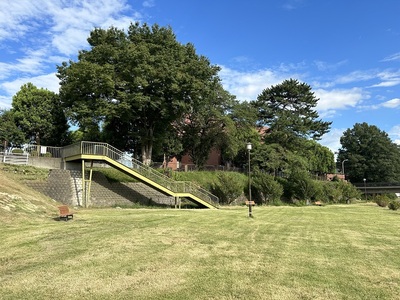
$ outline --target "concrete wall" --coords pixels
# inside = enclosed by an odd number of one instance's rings
[[[50,169],[49,177],[47,181],[26,181],[25,184],[40,192],[61,203],[72,206],[86,206],[83,200],[82,194],[83,189],[82,180],[82,162],[65,162],[60,158],[29,156],[28,164],[37,167]],[[129,183],[110,183],[102,173],[94,171],[91,186],[91,196],[87,204],[90,207],[128,206],[133,204],[174,206],[175,201],[173,197],[166,195],[142,183],[137,182]],[[94,166],[99,167],[110,167],[106,164],[96,162]],[[86,172],[85,179],[89,179],[89,172]],[[86,190],[90,185],[86,180]]]
[[[87,204],[92,207],[128,206],[133,204],[150,205],[159,205],[174,206],[174,198],[170,196],[165,195],[142,183],[110,183],[102,173],[94,171],[93,173],[91,187],[91,196]],[[82,172],[77,170],[71,170],[51,169],[49,175],[47,182],[26,181],[27,185],[59,202],[72,206],[85,206],[82,197]],[[86,188],[88,188],[88,181],[86,181]],[[89,177],[87,172],[85,178]]]
[[[29,156],[28,166],[29,165],[36,167],[51,169],[63,169],[64,167],[64,163],[62,159],[61,158],[41,157],[33,156]]]

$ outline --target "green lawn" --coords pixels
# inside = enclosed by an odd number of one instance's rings
[[[133,209],[117,209],[79,210],[72,221],[56,221],[50,218],[26,219],[2,225],[0,233],[0,299],[50,299],[57,298],[80,299],[400,299],[400,211],[391,211],[372,204],[359,204],[316,207],[255,207],[253,220],[247,217],[247,207],[211,210]]]

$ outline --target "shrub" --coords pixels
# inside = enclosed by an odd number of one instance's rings
[[[212,193],[219,197],[220,203],[225,204],[229,204],[235,201],[243,192],[244,183],[242,178],[244,177],[238,176],[234,173],[230,172],[221,172],[217,174],[217,182],[213,183],[212,189]]]
[[[328,181],[324,182],[320,182],[322,183],[322,192],[318,199],[325,203],[338,203],[342,200],[343,196],[342,190],[339,187],[339,181]]]
[[[259,172],[257,172],[253,175],[252,190],[252,195],[254,195],[254,200],[260,203],[265,204],[281,204],[281,197],[283,194],[283,186],[275,180],[273,176],[271,175]]]
[[[301,170],[301,171],[294,172],[290,175],[289,180],[291,183],[291,187],[293,194],[291,199],[299,199],[305,201],[306,205],[311,200],[315,199],[321,192],[321,186],[317,184],[315,180],[311,179],[309,173],[305,171]],[[299,202],[302,203],[302,201]]]
[[[361,192],[353,185],[347,182],[343,181],[338,181],[340,182],[336,182],[337,186],[336,186],[341,192],[341,197],[338,202],[343,203],[350,203],[352,199],[360,199],[361,197]]]
[[[376,195],[375,202],[376,202],[378,206],[383,207],[387,207],[390,201],[390,199],[385,195],[378,195],[377,197]]]
[[[393,200],[388,204],[388,208],[392,210],[398,210],[400,207],[400,201],[394,200]]]

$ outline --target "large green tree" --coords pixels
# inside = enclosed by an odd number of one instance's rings
[[[300,155],[306,159],[308,163],[308,167],[307,169],[315,175],[320,175],[334,172],[335,168],[334,157],[334,153],[328,148],[324,146],[313,140],[304,140],[301,147],[295,152]]]
[[[63,110],[58,95],[46,89],[38,88],[31,83],[28,83],[23,85],[13,98],[11,113],[12,113],[16,124],[24,133],[27,139],[34,142],[38,145],[61,146],[65,145],[69,143],[68,130],[69,127]]]
[[[258,146],[253,155],[253,163],[257,168],[273,175],[287,176],[295,170],[302,169],[314,175],[320,175],[333,172],[334,170],[334,155],[328,148],[321,145],[314,141],[305,139],[298,143],[300,145],[296,151],[291,151],[286,149],[277,143],[269,144],[264,143]]]
[[[26,140],[24,133],[21,130],[16,124],[14,116],[10,110],[0,110],[0,140],[2,143],[2,147],[5,149],[11,146],[18,146],[24,143]]]
[[[345,169],[346,177],[352,182],[363,182],[364,177],[369,182],[396,182],[400,180],[400,150],[398,145],[391,141],[387,133],[381,130],[376,125],[371,125],[365,123],[356,123],[352,128],[345,131],[340,139],[341,145],[338,156],[338,162],[340,163],[346,160],[345,165]]]
[[[115,28],[93,30],[88,39],[90,50],[80,51],[77,62],[64,63],[58,67],[58,76],[61,81],[60,95],[68,112],[68,116],[84,131],[91,127],[99,127],[103,138],[113,136],[113,144],[124,150],[141,152],[142,159],[146,164],[151,161],[154,145],[162,145],[161,141],[170,131],[175,130],[173,126],[174,121],[184,118],[193,112],[190,110],[200,102],[211,97],[211,91],[219,82],[218,74],[219,68],[210,64],[207,58],[197,55],[193,44],[184,45],[178,42],[171,28],[137,23],[130,25],[127,32]]]
[[[297,149],[299,139],[309,138],[317,140],[329,130],[331,122],[325,122],[320,119],[318,113],[315,109],[319,100],[320,99],[316,98],[309,85],[305,83],[301,83],[297,80],[293,79],[288,79],[279,84],[266,89],[260,94],[254,104],[257,108],[259,113],[259,125],[266,126],[270,129],[270,133],[266,137],[266,143],[278,143],[283,147],[290,150]]]
[[[237,167],[242,167],[247,164],[247,155],[246,144],[251,141],[254,149],[258,148],[261,143],[261,138],[263,134],[263,129],[258,127],[257,122],[257,111],[255,107],[246,101],[239,102],[241,101],[234,100],[231,106],[226,111],[227,116],[232,120],[230,127],[226,128],[227,136],[222,142],[221,146],[221,150],[223,161]]]
[[[200,169],[204,166],[208,158],[212,148],[216,148],[221,149],[229,140],[229,133],[233,126],[232,120],[226,114],[226,110],[233,97],[225,91],[224,91],[218,80],[213,84],[208,91],[203,91],[204,96],[193,102],[190,108],[190,112],[182,116],[179,122],[175,122],[175,127],[182,142],[183,148],[183,152],[188,153],[196,167]]]

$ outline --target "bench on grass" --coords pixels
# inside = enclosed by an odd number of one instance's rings
[[[68,222],[69,218],[73,219],[73,214],[69,209],[67,205],[63,205],[58,207],[59,209],[59,218],[61,219],[65,219],[66,222],[67,220]]]

